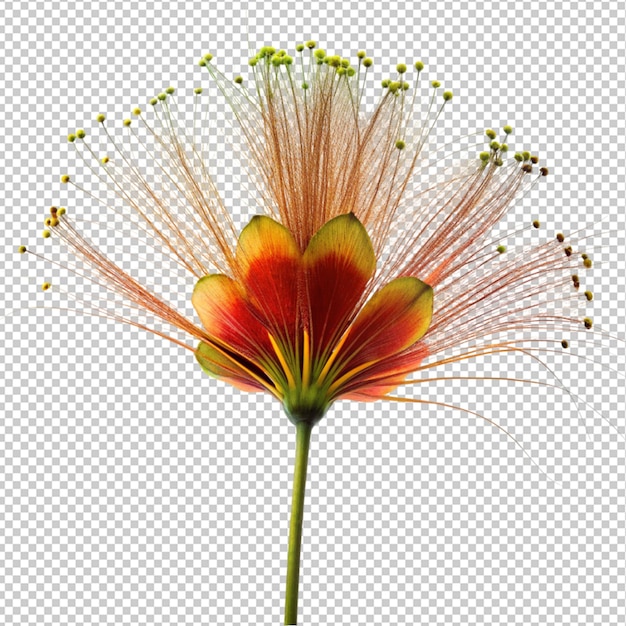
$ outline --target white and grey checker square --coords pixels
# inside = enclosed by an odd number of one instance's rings
[[[85,170],[62,139],[78,125],[94,132],[96,112],[118,121],[170,83],[183,93],[208,80],[195,61],[209,50],[228,76],[244,69],[250,49],[269,42],[285,48],[313,36],[330,51],[368,50],[376,60],[373,83],[377,84],[399,60],[424,59],[427,79],[437,78],[456,93],[436,138],[442,141],[491,125],[513,124],[515,147],[536,148],[554,173],[513,211],[511,230],[532,212],[554,228],[590,230],[595,262],[593,316],[604,334],[572,346],[569,359],[546,354],[546,361],[576,398],[548,387],[462,379],[480,374],[554,381],[537,364],[522,358],[492,359],[441,370],[440,375],[455,378],[410,389],[415,397],[459,405],[497,420],[520,440],[532,461],[504,433],[471,415],[436,405],[338,403],[314,432],[305,521],[300,607],[300,624],[581,624],[623,624],[626,618],[626,472],[624,363],[625,310],[626,258],[624,251],[626,181],[619,150],[626,127],[625,14],[620,2],[551,3],[345,2],[318,7],[252,2],[173,2],[166,5],[115,2],[17,2],[5,9],[2,29],[3,91],[1,174],[5,209],[3,258],[2,413],[0,420],[0,623],[10,625],[86,625],[281,624],[294,436],[278,406],[261,396],[246,395],[203,376],[189,353],[156,338],[108,321],[43,307],[65,304],[64,293],[42,294],[37,287],[44,279],[64,285],[63,271],[14,255],[17,244],[43,247],[37,236],[45,207],[61,201],[60,173]],[[227,202],[241,224],[253,210],[243,202],[228,144],[213,155]],[[70,192],[63,201],[88,216],[94,205]],[[167,286],[178,284],[180,276],[160,270]],[[150,251],[143,251],[138,263],[150,268]],[[222,110],[216,102],[214,128],[219,131]],[[179,288],[182,302],[189,284]]]

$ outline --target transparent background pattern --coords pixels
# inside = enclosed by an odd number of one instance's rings
[[[596,297],[589,307],[599,333],[573,338],[569,353],[543,355],[552,373],[526,357],[491,358],[439,370],[446,379],[408,388],[407,395],[462,406],[497,421],[521,442],[524,452],[490,423],[464,412],[429,404],[337,404],[314,431],[305,517],[300,624],[409,624],[440,625],[623,624],[626,618],[625,286],[626,282],[624,140],[626,113],[625,9],[622,2],[353,2],[330,3],[202,2],[12,2],[3,9],[0,179],[4,198],[0,442],[0,623],[8,625],[120,625],[281,624],[295,431],[275,403],[261,396],[246,395],[203,375],[188,352],[141,331],[62,309],[81,286],[51,264],[14,254],[19,243],[55,257],[39,237],[42,215],[50,204],[64,204],[87,220],[102,219],[94,205],[58,184],[65,170],[88,176],[63,138],[77,126],[96,132],[95,114],[102,112],[117,123],[167,85],[177,86],[181,107],[196,85],[210,83],[196,60],[210,50],[227,76],[245,71],[250,49],[269,43],[290,49],[312,36],[328,50],[352,54],[363,47],[375,58],[371,93],[397,62],[424,59],[426,80],[438,79],[456,93],[435,134],[437,143],[505,122],[515,126],[514,147],[535,149],[554,173],[515,207],[502,232],[513,232],[536,217],[546,224],[545,236],[584,228],[596,265],[589,275]],[[244,224],[256,207],[242,188],[220,101],[215,99],[210,131],[224,136],[211,162],[237,221]],[[138,259],[187,305],[190,283],[144,250]],[[474,376],[524,377],[558,387],[470,379]],[[107,243],[111,256],[126,244],[123,235]],[[53,293],[41,293],[42,280],[54,283]]]

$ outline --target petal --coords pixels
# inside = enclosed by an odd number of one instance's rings
[[[430,354],[426,342],[418,342],[410,348],[397,355],[382,360],[353,377],[343,386],[340,397],[342,399],[365,401],[371,401],[384,398],[387,394],[406,382],[406,378],[413,372],[418,369],[422,362]]]
[[[266,391],[266,387],[260,383],[257,379],[237,363],[235,354],[232,359],[205,342],[201,342],[198,346],[195,355],[198,362],[203,371],[209,375],[224,381],[244,391],[253,392]]]
[[[192,303],[203,325],[211,338],[232,349],[235,353],[240,354],[258,364],[264,361],[271,349],[265,328],[253,314],[237,283],[229,277],[221,274],[212,274],[202,278],[197,282],[192,295]]]
[[[305,277],[306,283],[309,325],[313,356],[320,357],[331,350],[345,331],[356,308],[361,300],[366,286],[376,269],[376,258],[369,235],[364,227],[354,214],[348,213],[334,218],[325,224],[312,238],[304,254]]]
[[[302,256],[290,231],[274,220],[265,216],[255,216],[243,230],[238,241],[236,257],[240,279],[246,295],[268,327],[271,333],[288,345],[295,344],[301,289],[301,270]]]
[[[337,362],[343,363],[343,367],[335,376],[333,387],[337,389],[376,363],[400,353],[419,340],[426,332],[432,318],[433,298],[433,289],[415,277],[401,277],[392,281],[376,292],[366,304],[348,331],[346,338],[341,347]],[[393,364],[389,363],[390,367],[393,372]]]

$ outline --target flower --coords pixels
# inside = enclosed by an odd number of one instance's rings
[[[512,204],[549,172],[531,152],[521,151],[508,158],[511,127],[486,131],[487,146],[477,157],[432,176],[424,150],[437,119],[454,96],[433,79],[425,112],[417,119],[422,62],[414,62],[415,80],[410,84],[403,62],[382,82],[379,102],[367,113],[362,103],[371,59],[360,50],[355,61],[329,54],[311,41],[296,46],[297,58],[267,45],[249,60],[250,88],[241,75],[231,81],[214,66],[211,53],[200,59],[233,111],[242,140],[241,157],[246,161],[260,212],[239,232],[211,174],[213,154],[207,146],[200,103],[202,88],[195,88],[193,125],[187,126],[177,112],[175,89],[170,86],[151,100],[151,118],[136,107],[123,124],[151,164],[148,170],[135,159],[133,149],[113,138],[103,113],[95,117],[114,152],[98,157],[81,128],[67,137],[96,177],[120,202],[107,203],[115,216],[134,228],[134,237],[180,265],[196,282],[190,298],[198,320],[191,319],[109,257],[78,227],[64,207],[52,207],[42,237],[63,242],[79,259],[75,271],[89,274],[94,281],[132,307],[171,324],[196,340],[193,346],[116,309],[99,308],[96,312],[146,328],[193,351],[204,372],[246,391],[269,393],[280,401],[298,433],[290,546],[286,622],[295,624],[302,508],[310,432],[336,399],[368,401],[388,398],[394,389],[413,380],[410,374],[445,363],[501,352],[529,352],[530,339],[568,347],[562,333],[578,326],[592,327],[591,319],[553,308],[551,299],[578,304],[579,274],[593,264],[561,235],[511,253],[492,233]],[[97,197],[67,173],[60,182]],[[536,218],[527,229],[541,228]]]

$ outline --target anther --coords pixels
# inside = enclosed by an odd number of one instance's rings
[[[565,349],[567,349],[569,346],[569,342],[565,339],[564,338],[561,342],[561,346]]]
[[[83,140],[86,135],[86,133],[84,129],[78,129],[76,132],[76,137]]]
[[[534,220],[532,223],[532,224],[535,229],[539,229],[540,227],[540,221],[538,220]]]
[[[70,182],[70,176],[66,174],[65,174],[60,177],[60,179],[61,183],[66,184]]]
[[[41,285],[41,289],[44,291],[46,291],[50,289],[51,287],[51,283],[47,282],[45,282]]]
[[[593,293],[590,291],[588,290],[584,292],[585,298],[586,296],[587,301],[592,301],[593,299]]]
[[[23,254],[27,252],[27,250],[26,246],[22,245],[21,244],[18,248],[18,252],[19,254]]]
[[[502,253],[506,252],[506,246],[502,245],[498,245],[500,246],[497,246],[496,251],[500,254],[504,254]]]
[[[96,118],[96,120],[98,123],[102,123],[105,121],[106,117],[104,114],[98,114]]]
[[[590,329],[592,328],[593,324],[593,322],[591,318],[587,317],[583,319],[583,321],[585,328]]]
[[[563,242],[565,238],[564,234],[559,232],[556,236],[557,241],[561,243]]]

